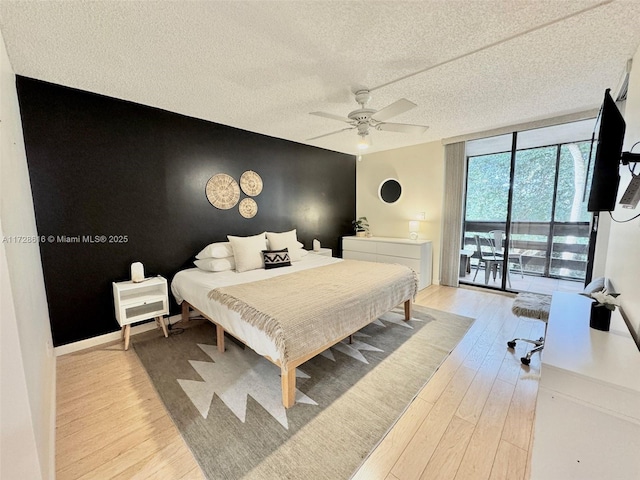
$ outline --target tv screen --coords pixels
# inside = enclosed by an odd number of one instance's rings
[[[626,125],[622,116],[610,94],[609,88],[605,92],[604,99],[600,113],[600,123],[588,204],[588,212],[611,211],[615,209],[618,188],[620,180],[619,168]]]

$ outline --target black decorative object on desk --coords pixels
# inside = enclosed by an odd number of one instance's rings
[[[609,331],[610,327],[611,315],[612,312],[613,311],[601,304],[596,303],[592,303],[590,313],[590,327],[598,330],[605,331]]]
[[[620,304],[617,298],[620,294],[610,290],[611,285],[606,278],[602,277],[595,280],[585,287],[585,292],[579,293],[593,300],[590,311],[590,327],[602,331],[609,331],[610,328],[611,314]],[[589,292],[591,286],[594,286],[594,290]]]

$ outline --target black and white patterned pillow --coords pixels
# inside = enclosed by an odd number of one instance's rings
[[[277,250],[263,250],[264,266],[265,269],[279,268],[280,267],[291,266],[291,260],[288,252],[288,248]]]

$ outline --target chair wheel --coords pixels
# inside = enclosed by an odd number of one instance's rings
[[[516,347],[516,342],[514,341],[509,341],[508,343],[507,341],[508,348],[511,348],[512,349]]]
[[[522,357],[521,360],[521,361],[523,365],[527,365],[527,367],[530,363],[530,359],[526,357]]]

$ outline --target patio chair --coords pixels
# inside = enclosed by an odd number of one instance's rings
[[[491,272],[493,272],[494,278],[495,280],[498,269],[504,260],[493,253],[494,249],[492,243],[487,239],[488,246],[490,247],[492,253],[488,254],[482,251],[482,241],[480,235],[474,235],[476,246],[476,258],[478,258],[478,262],[473,280],[475,282],[479,269],[483,263],[485,267],[485,284],[488,284]]]
[[[501,230],[493,230],[488,232],[489,237],[491,242],[493,242],[494,251],[496,256],[504,258],[504,254],[503,241],[505,237],[505,232]],[[517,264],[519,268],[522,277],[524,280],[523,263],[522,258],[522,254],[509,252],[508,259],[508,264]]]

